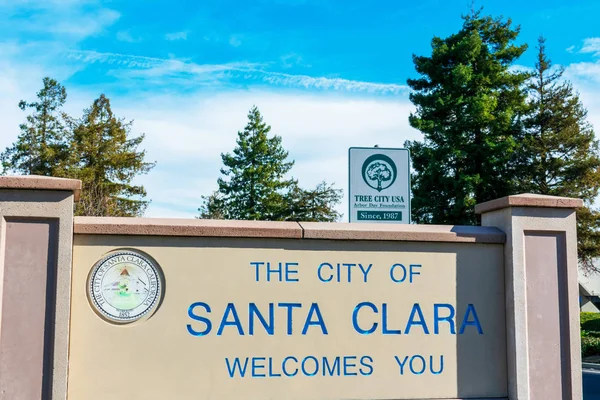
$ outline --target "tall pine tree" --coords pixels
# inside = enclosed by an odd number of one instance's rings
[[[61,111],[67,97],[66,89],[54,79],[46,77],[43,80],[43,87],[37,94],[37,101],[33,102],[19,101],[19,108],[23,111],[33,108],[33,113],[27,116],[26,123],[20,125],[21,133],[14,144],[6,149],[0,156],[4,173],[10,171],[27,175],[60,176],[68,156],[68,133],[65,127],[65,114]]]
[[[243,131],[238,132],[237,147],[233,150],[233,154],[227,153],[221,155],[224,166],[220,172],[225,176],[218,179],[219,192],[223,197],[221,208],[226,210],[226,214],[229,219],[252,220],[275,220],[281,214],[284,194],[296,181],[285,177],[295,163],[287,160],[288,152],[283,149],[281,137],[275,135],[268,137],[271,127],[265,123],[259,109],[255,105],[248,114],[248,122]]]
[[[600,160],[599,143],[596,139],[592,126],[587,120],[587,112],[570,82],[563,80],[564,68],[554,68],[545,51],[545,39],[541,36],[538,41],[538,53],[534,76],[529,83],[529,111],[524,123],[526,129],[522,147],[519,151],[517,159],[519,175],[517,191],[557,196],[582,198],[587,206],[577,212],[578,230],[578,252],[580,261],[587,270],[598,270],[592,263],[592,259],[600,256],[600,215],[597,210],[592,209],[592,205],[597,196],[600,185]]]
[[[143,186],[131,184],[136,175],[147,173],[156,164],[144,161],[145,151],[137,150],[145,136],[129,137],[131,122],[125,122],[114,115],[107,97],[101,95],[84,114],[81,119],[73,122],[73,141],[71,145],[71,169],[68,177],[80,179],[82,183],[82,194],[75,211],[75,215],[100,216],[142,216],[149,202],[145,200],[146,192]]]
[[[207,196],[202,196],[203,202],[199,209],[200,213],[199,218],[208,219],[222,219],[288,221],[335,221],[341,216],[334,208],[341,200],[341,191],[323,181],[314,189],[302,189],[296,180],[285,178],[294,165],[294,161],[288,161],[288,153],[282,146],[281,137],[276,135],[269,137],[271,127],[264,122],[261,114],[256,106],[249,111],[247,124],[243,132],[238,132],[237,144],[232,154],[226,153],[221,155],[225,167],[221,169],[222,177],[218,179],[218,190]]]
[[[529,76],[524,73],[512,71],[510,67],[526,49],[525,45],[514,45],[520,28],[512,28],[510,19],[506,22],[476,13],[463,17],[463,25],[459,32],[443,39],[434,36],[431,56],[413,56],[413,61],[420,78],[407,80],[413,92],[409,95],[417,110],[409,116],[409,124],[423,133],[424,141],[407,142],[406,147],[410,148],[415,174],[412,179],[413,198],[412,203],[413,220],[418,223],[473,224],[477,221],[474,212],[475,204],[506,195],[513,189],[515,171],[510,162],[522,129],[519,116],[524,112],[526,94],[522,86]]]

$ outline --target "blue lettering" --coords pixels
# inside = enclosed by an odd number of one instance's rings
[[[318,277],[321,282],[330,282],[333,278],[333,274],[330,274],[328,279],[325,279],[321,274],[321,269],[326,266],[330,268],[329,269],[333,270],[333,266],[331,264],[327,263],[323,263],[319,265],[318,270]]]
[[[401,264],[395,264],[391,267],[390,272],[390,277],[393,282],[399,283],[403,282],[406,278],[407,272],[406,268]],[[398,267],[402,269],[402,278],[397,278],[394,272],[397,267],[398,269]]]
[[[297,364],[298,362],[298,361],[295,357],[291,356],[289,356],[285,358],[282,364],[282,369],[284,374],[288,377],[292,377],[298,374],[298,369],[297,366],[293,373],[288,373],[286,368],[286,364],[289,359],[294,360]]]
[[[266,365],[257,365],[257,361],[263,361],[267,360],[263,357],[253,357],[252,360],[252,377],[266,377],[265,373],[260,373],[260,374],[255,371],[258,369],[264,369]]]
[[[358,374],[355,372],[350,372],[349,373],[348,368],[352,368],[356,367],[356,363],[350,363],[348,362],[354,360],[358,357],[354,356],[344,356],[344,376],[355,376]]]
[[[292,335],[293,329],[293,317],[292,312],[293,308],[301,308],[301,304],[299,303],[279,303],[278,306],[282,308],[287,308],[287,333],[288,335]]]
[[[233,366],[231,366],[228,358],[225,358],[226,363],[230,378],[234,378],[235,374],[236,369],[242,378],[243,376],[244,378],[247,367],[248,362],[248,358],[245,358],[243,368],[240,362],[239,358],[236,357],[233,362]]]
[[[430,355],[430,369],[431,373],[435,375],[440,374],[443,372],[444,365],[443,360],[443,355],[440,355],[440,367],[438,371],[434,371],[433,364],[433,357],[434,356]]]
[[[304,358],[301,364],[301,368],[304,375],[309,376],[313,376],[317,374],[319,369],[319,365],[318,361],[315,357],[311,356],[307,356],[309,357]],[[305,365],[307,360],[313,360],[315,364],[315,368],[314,372],[310,373],[309,374],[305,368]]]
[[[201,331],[194,330],[191,325],[192,324],[187,324],[187,329],[190,334],[194,336],[204,336],[211,332],[212,324],[210,320],[204,317],[194,314],[194,310],[196,307],[200,307],[204,308],[207,313],[211,312],[210,306],[208,304],[201,302],[197,302],[190,305],[188,309],[188,315],[191,319],[202,322],[206,325],[205,329]]]
[[[328,333],[327,329],[325,325],[324,321],[317,303],[312,303],[311,307],[308,314],[304,327],[302,331],[302,335],[305,335],[307,331],[309,326],[313,325],[320,326],[323,334],[327,335]],[[317,319],[316,321],[312,321],[313,313],[316,313]]]
[[[411,264],[410,267],[410,283],[414,282],[413,281],[413,275],[420,275],[420,272],[414,271],[413,272],[413,268],[421,268],[421,265]]]
[[[264,262],[250,262],[250,265],[255,267],[255,278],[258,283],[259,280],[259,267],[262,265],[264,265]]]
[[[475,308],[473,304],[469,304],[466,311],[465,315],[460,328],[459,334],[463,334],[466,326],[474,326],[477,328],[479,335],[483,334],[482,328],[479,321]],[[469,317],[472,313],[473,315],[474,320],[473,321],[469,321]]]
[[[240,321],[235,307],[233,303],[228,303],[216,335],[221,336],[225,326],[233,326],[237,327],[239,335],[244,335],[243,329]],[[228,321],[229,314],[232,314],[233,318],[233,321]]]
[[[407,361],[409,357],[407,356],[406,355],[402,362],[400,360],[398,357],[399,356],[394,356],[394,357],[396,361],[399,366],[400,370],[400,374],[403,375],[403,369],[406,364]]]
[[[328,357],[324,357],[323,360],[324,364],[323,369],[323,376],[326,376],[326,373],[328,373],[330,377],[335,375],[338,376],[340,375],[340,358],[339,356],[334,359],[334,362],[332,366],[329,365]]]
[[[414,303],[407,325],[405,329],[405,334],[409,334],[410,330],[413,325],[418,325],[422,326],[425,334],[430,334],[420,307],[418,303]],[[415,320],[415,314],[418,314],[419,320]]]
[[[359,372],[364,376],[368,376],[372,374],[373,372],[373,366],[371,365],[373,362],[373,358],[369,356],[364,356],[360,358],[360,363],[362,367],[359,370]],[[366,369],[364,372],[362,366]],[[368,362],[365,361],[368,360]]]
[[[414,355],[411,359],[409,365],[411,372],[416,375],[420,375],[421,374],[425,371],[426,367],[425,359],[422,356],[418,355]],[[422,365],[422,367],[420,371],[416,371],[413,366],[413,362],[415,359],[419,359],[421,361]]]
[[[290,275],[293,274],[297,274],[299,270],[295,269],[291,269],[290,267],[294,266],[298,266],[298,263],[287,263],[285,264],[286,270],[285,277],[287,282],[297,282],[300,280],[297,278],[291,278]]]
[[[352,264],[344,263],[343,266],[347,267],[348,273],[348,282],[351,282],[351,268],[355,266],[356,266],[356,264]]]
[[[455,310],[453,306],[449,304],[434,304],[434,334],[439,334],[439,323],[444,321],[449,323],[450,329],[450,333],[455,335],[455,325],[454,320],[455,314]],[[445,308],[449,310],[449,315],[442,318],[439,314],[440,308]]]
[[[379,323],[374,322],[371,328],[367,330],[362,329],[358,325],[358,313],[362,307],[368,307],[372,309],[376,313],[378,312],[377,307],[373,303],[369,302],[360,302],[355,308],[353,312],[352,318],[353,326],[356,331],[361,334],[369,334],[374,333]]]
[[[278,281],[282,282],[282,264],[281,262],[277,263],[277,268],[273,269],[271,269],[271,263],[267,261],[267,282],[270,282],[271,280],[270,278],[271,274],[277,274],[278,276]]]
[[[254,323],[255,315],[259,319],[265,330],[269,335],[274,335],[274,313],[273,309],[274,307],[273,303],[269,303],[269,321],[268,325],[267,322],[254,303],[249,303],[249,335],[254,335]]]
[[[372,268],[372,264],[368,264],[370,265],[365,269],[362,264],[359,263],[358,265],[363,274],[363,279],[365,283],[367,282],[368,274],[371,268]]]
[[[387,325],[387,320],[388,322],[387,315],[387,303],[383,303],[382,306],[382,334],[397,334],[397,335],[401,334],[401,330],[388,330]]]
[[[269,377],[281,377],[281,376],[280,372],[279,374],[273,373],[273,367],[272,363],[273,361],[272,357],[269,357]]]

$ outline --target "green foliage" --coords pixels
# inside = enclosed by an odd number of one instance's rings
[[[596,355],[600,355],[600,338],[596,337],[581,337],[581,353],[582,357],[586,357]]]
[[[513,44],[519,34],[519,28],[512,28],[510,20],[504,21],[474,13],[463,18],[463,25],[459,32],[443,39],[434,36],[431,56],[413,56],[414,65],[421,78],[406,81],[413,91],[410,98],[417,110],[409,116],[410,125],[423,133],[424,141],[407,142],[405,146],[410,149],[415,174],[412,178],[413,205],[413,220],[418,223],[459,224],[475,224],[474,204],[503,196],[511,192],[514,172],[510,160],[517,146],[516,138],[522,129],[519,117],[526,109],[524,84],[529,74],[511,71],[510,66],[526,49],[526,45],[518,46]]]
[[[525,129],[523,141],[516,160],[518,175],[516,191],[558,196],[580,198],[584,200],[586,207],[578,211],[578,253],[580,261],[586,269],[593,270],[592,258],[600,256],[600,239],[599,234],[600,212],[591,208],[600,187],[600,147],[591,125],[587,120],[587,113],[570,82],[562,80],[564,68],[554,68],[545,51],[545,39],[541,36],[538,41],[538,57],[534,75],[529,83],[530,98],[528,112],[523,122]]]
[[[306,190],[294,185],[285,197],[284,201],[283,214],[280,219],[291,221],[320,222],[335,222],[342,216],[331,206],[340,203],[342,196],[342,190],[333,187],[325,182],[320,182],[315,189]]]
[[[324,182],[320,183],[315,189],[302,189],[296,180],[285,178],[294,165],[294,161],[288,161],[288,153],[282,146],[281,137],[274,135],[269,137],[271,127],[265,123],[257,107],[253,107],[248,114],[248,122],[244,130],[238,133],[237,144],[232,154],[228,153],[221,156],[224,166],[221,170],[223,176],[218,179],[218,190],[210,195],[202,197],[203,202],[199,210],[199,218],[251,220],[326,221],[336,221],[340,216],[333,207],[341,201],[341,191]]]
[[[143,214],[148,202],[143,200],[146,194],[144,187],[132,185],[132,180],[139,174],[147,173],[155,164],[144,162],[145,152],[136,150],[144,139],[144,135],[134,138],[128,138],[131,124],[118,119],[113,115],[109,99],[102,94],[85,113],[81,119],[75,119],[60,111],[67,98],[66,89],[53,79],[44,78],[43,87],[37,94],[38,101],[30,103],[22,101],[18,105],[23,111],[31,107],[35,112],[27,117],[27,123],[21,125],[21,134],[15,143],[4,151],[0,157],[3,165],[3,172],[11,171],[22,174],[61,177],[81,179],[83,187],[80,202],[76,205],[75,214],[93,216],[138,216]]]
[[[587,118],[587,113],[571,84],[563,79],[563,69],[553,67],[545,52],[545,40],[540,37],[535,71],[527,74],[510,70],[510,66],[527,47],[512,45],[520,30],[511,28],[511,23],[474,14],[464,18],[463,27],[459,32],[444,39],[433,38],[431,57],[414,57],[415,68],[422,78],[407,80],[414,92],[409,96],[418,109],[409,118],[410,125],[424,133],[424,141],[407,142],[406,146],[411,150],[414,170],[413,183],[413,220],[419,223],[476,224],[475,204],[511,194],[531,193],[584,199],[585,207],[577,210],[578,259],[586,272],[600,272],[591,261],[600,256],[600,211],[592,207],[600,187],[600,145]]]
[[[580,317],[581,331],[592,331],[600,333],[600,313],[585,313],[581,312]]]
[[[15,143],[4,151],[0,156],[3,168],[3,173],[12,172],[29,175],[58,176],[63,168],[68,155],[68,147],[65,139],[68,134],[65,129],[65,115],[61,110],[67,98],[66,89],[55,80],[45,76],[43,80],[43,87],[37,94],[37,102],[28,102],[21,100],[18,107],[23,111],[33,108],[33,114],[26,116],[26,123],[20,125],[21,133]]]
[[[287,160],[288,152],[284,150],[281,144],[281,137],[276,135],[268,137],[271,127],[265,123],[257,107],[253,107],[248,114],[248,122],[244,130],[238,133],[237,145],[232,154],[228,153],[221,155],[224,166],[220,172],[228,179],[218,178],[219,192],[223,195],[222,204],[230,218],[245,220],[274,220],[280,214],[283,201],[283,192],[291,187],[296,181],[289,179],[285,179],[285,175],[289,172],[294,163]]]
[[[590,312],[580,312],[580,323],[583,327],[583,324],[591,320],[600,319],[600,313]]]
[[[600,355],[600,313],[585,312],[581,312],[580,317],[581,349],[582,357]]]
[[[587,337],[600,338],[600,331],[591,331],[581,330],[581,337]]]
[[[129,138],[131,123],[115,117],[112,111],[109,99],[102,95],[84,112],[84,117],[77,121],[72,121],[73,129],[69,176],[82,180],[82,194],[75,211],[75,215],[102,216],[142,216],[149,202],[142,199],[147,195],[144,187],[131,184],[136,175],[147,173],[156,164],[144,162],[145,152],[137,150],[144,138],[143,134],[137,137]]]
[[[202,200],[202,204],[198,210],[200,214],[198,218],[203,219],[231,219],[228,212],[225,206],[225,201],[223,195],[219,191],[215,191],[208,196],[201,196]]]

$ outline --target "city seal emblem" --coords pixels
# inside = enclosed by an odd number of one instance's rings
[[[106,255],[94,265],[90,273],[87,286],[89,299],[92,306],[99,315],[110,322],[122,324],[136,321],[149,316],[155,311],[162,296],[164,284],[161,272],[157,264],[147,256],[137,251],[125,250],[118,250]]]
[[[365,183],[370,187],[380,192],[390,187],[395,182],[397,175],[397,169],[395,164],[391,158],[382,154],[374,154],[367,158],[362,165],[362,177]]]

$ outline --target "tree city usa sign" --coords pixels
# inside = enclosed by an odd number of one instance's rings
[[[410,190],[409,151],[405,149],[353,147],[349,149],[349,222],[370,222],[410,224]]]

